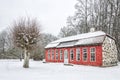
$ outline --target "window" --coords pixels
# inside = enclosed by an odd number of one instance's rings
[[[95,61],[95,56],[96,52],[95,48],[90,48],[90,57],[91,55],[90,59],[91,61]]]
[[[56,60],[58,60],[58,50],[56,50]]]
[[[83,48],[83,61],[87,61],[87,49],[85,48]]]
[[[50,60],[50,50],[48,50],[48,60]]]
[[[64,50],[64,59],[68,59],[68,50],[66,50],[68,49]]]
[[[73,60],[74,56],[73,53],[74,55],[74,50],[72,48],[70,51],[70,60]]]
[[[80,48],[77,48],[76,51],[76,60],[79,61],[80,59]]]
[[[52,58],[54,61],[54,50],[52,50]]]
[[[63,52],[64,51],[60,50],[60,60],[64,59],[63,58]]]

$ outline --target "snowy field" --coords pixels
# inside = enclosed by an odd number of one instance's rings
[[[87,66],[80,65],[68,66],[63,65],[63,63],[43,63],[40,61],[32,61],[31,59],[30,64],[30,68],[28,69],[24,69],[22,66],[23,62],[21,62],[18,60],[0,60],[0,80],[120,80],[120,62],[118,66],[103,68],[99,67]]]

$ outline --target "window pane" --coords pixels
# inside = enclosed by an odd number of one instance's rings
[[[52,58],[54,61],[54,50],[52,50]]]
[[[95,52],[95,48],[91,48],[91,52]]]
[[[91,61],[95,61],[95,56],[96,58],[95,53],[96,55],[95,49],[96,48],[92,48],[90,49]]]
[[[76,51],[76,60],[80,60],[80,48],[77,48]]]
[[[58,50],[56,50],[56,61],[58,58]]]
[[[61,49],[60,51],[60,60],[64,59],[63,58],[63,53]]]
[[[87,49],[85,47],[83,50],[83,60],[86,61],[87,59]]]
[[[50,60],[50,50],[48,50],[48,60]]]
[[[73,49],[71,49],[70,52],[70,58],[72,61],[74,57],[73,53],[74,53]]]

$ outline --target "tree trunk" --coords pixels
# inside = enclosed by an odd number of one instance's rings
[[[22,61],[22,52],[20,55],[20,61]]]
[[[23,67],[25,68],[29,68],[29,60],[30,54],[25,48],[24,53],[24,62]]]

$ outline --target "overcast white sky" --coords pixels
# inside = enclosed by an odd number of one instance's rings
[[[0,0],[0,31],[7,27],[11,24],[12,24],[13,20],[15,20],[19,18],[20,17],[28,16],[37,18],[40,22],[42,25],[42,32],[49,33],[54,34],[52,35],[57,35],[59,32],[61,27],[65,26],[66,24],[66,20],[68,16],[73,15],[75,10],[74,7],[74,6],[77,1],[78,0]]]

